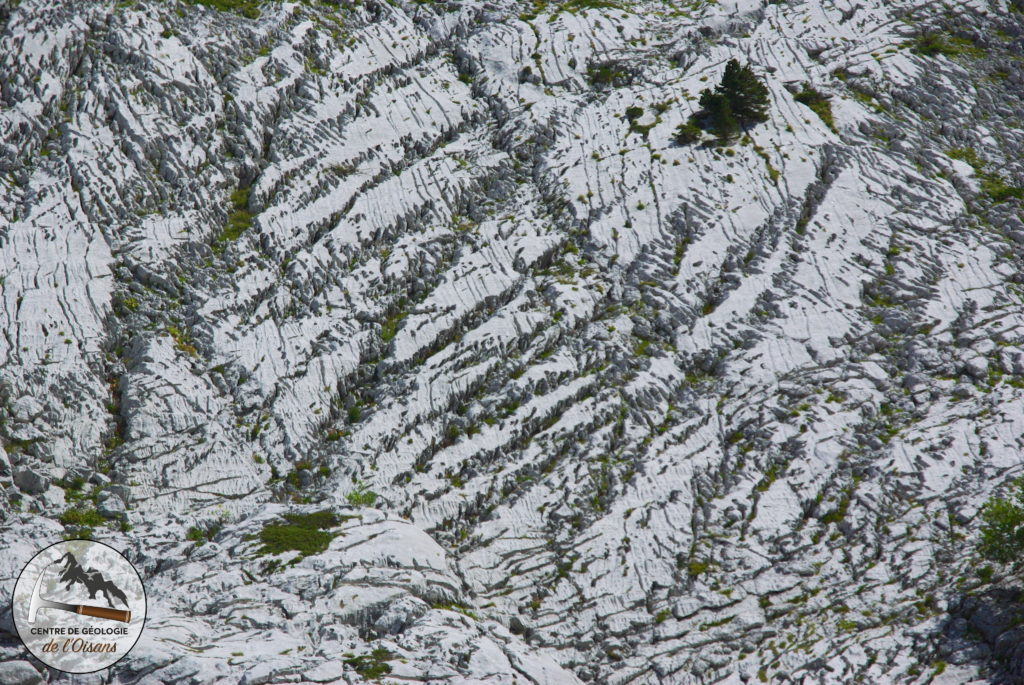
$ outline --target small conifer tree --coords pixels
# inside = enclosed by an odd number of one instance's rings
[[[741,66],[737,60],[731,58],[726,66],[721,83],[716,89],[716,93],[723,95],[728,100],[732,114],[739,123],[746,124],[767,121],[768,117],[767,110],[769,102],[769,93],[767,88],[757,77],[749,66]]]
[[[741,66],[737,60],[731,59],[727,64],[721,83],[712,91],[708,89],[703,90],[699,102],[701,110],[691,116],[689,120],[676,129],[675,136],[677,143],[684,145],[700,141],[698,125],[716,136],[721,144],[726,144],[738,134],[741,126],[766,121],[768,117],[769,93],[767,88],[757,77],[749,66]]]
[[[733,113],[730,101],[725,95],[705,89],[701,95],[700,104],[706,116],[706,128],[717,137],[721,143],[727,142],[739,133],[739,123]]]

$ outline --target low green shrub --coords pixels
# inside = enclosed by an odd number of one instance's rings
[[[332,512],[327,510],[305,514],[283,514],[284,523],[267,523],[258,534],[262,547],[256,552],[261,555],[275,555],[290,551],[298,551],[301,558],[325,551],[336,534],[329,531],[342,521]]]
[[[350,657],[345,659],[345,663],[350,666],[364,679],[378,679],[392,671],[391,666],[385,662],[394,658],[390,651],[384,648],[378,647],[373,650],[369,655],[363,655]]]
[[[834,122],[830,100],[821,93],[808,84],[804,84],[803,89],[793,96],[796,101],[809,107],[830,129],[835,130]]]
[[[59,517],[59,521],[66,526],[92,527],[104,525],[108,520],[94,509],[88,508],[71,508],[62,513]]]
[[[354,506],[361,506],[370,507],[374,506],[377,498],[377,494],[371,490],[367,490],[364,485],[360,483],[355,490],[348,493],[346,497],[348,503]]]
[[[699,142],[703,136],[703,132],[699,126],[691,119],[677,126],[674,133],[674,139],[677,144],[682,145],[687,145]]]
[[[981,511],[980,517],[982,521],[978,550],[982,557],[990,561],[1020,567],[1024,561],[1024,477],[1013,481],[1007,497],[993,496],[986,502]]]
[[[235,12],[253,20],[261,15],[258,7],[258,3],[254,0],[187,0],[188,2],[211,8],[220,11],[228,11]]]
[[[252,214],[247,210],[250,188],[240,188],[231,193],[232,210],[229,215],[226,223],[217,239],[217,243],[221,244],[237,240],[241,235],[252,226]]]

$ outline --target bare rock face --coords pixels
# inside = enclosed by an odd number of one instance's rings
[[[37,685],[44,682],[40,673],[29,662],[17,660],[15,661],[9,661],[0,663],[0,682],[10,685]]]
[[[977,509],[1019,466],[1024,420],[1024,308],[1021,5],[1003,0],[808,2],[378,2],[239,3],[233,12],[188,2],[85,3],[25,0],[0,6],[0,576],[11,579],[40,546],[84,531],[127,552],[143,574],[153,611],[140,645],[108,674],[110,682],[357,682],[379,676],[419,682],[649,683],[970,681],[992,676],[994,653],[1018,659],[1017,632],[1003,629],[987,647],[965,627],[986,613],[955,614],[973,577]],[[733,57],[751,65],[770,91],[769,117],[722,147],[709,136],[681,146],[675,136]],[[14,641],[0,639],[0,667],[26,659]]]
[[[46,491],[49,487],[50,481],[48,477],[39,471],[28,467],[24,467],[15,471],[13,479],[16,486],[27,493],[38,495]]]

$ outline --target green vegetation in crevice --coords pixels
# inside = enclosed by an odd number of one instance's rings
[[[460,613],[474,620],[479,620],[477,615],[466,607],[460,604],[452,603],[435,603],[431,605],[433,609],[444,610]]]
[[[803,89],[794,95],[794,99],[810,108],[831,130],[836,131],[834,122],[830,100],[820,92],[815,89],[809,84],[804,84]]]
[[[691,119],[677,126],[674,133],[674,139],[677,144],[682,145],[689,145],[700,141],[702,137],[703,133],[702,129]]]
[[[972,147],[948,149],[946,153],[950,158],[965,162],[973,168],[978,179],[982,194],[988,197],[995,203],[999,203],[1014,199],[1024,199],[1024,187],[1010,186],[999,174],[986,170],[986,163],[976,152]]]
[[[710,570],[711,566],[710,562],[693,559],[686,564],[687,575],[691,578],[696,578],[706,573]]]
[[[58,516],[59,522],[69,529],[68,538],[92,538],[93,529],[99,527],[106,527],[110,524],[116,522],[113,518],[106,516],[97,511],[98,499],[103,488],[96,486],[90,487],[83,477],[77,476],[69,479],[65,478],[55,482],[57,486],[63,489],[68,508]],[[132,528],[125,519],[119,523],[123,533]]]
[[[528,11],[520,14],[519,19],[526,22],[532,21],[542,14],[550,14],[549,20],[553,19],[562,12],[574,13],[578,11],[592,9],[608,9],[622,10],[623,6],[619,3],[603,0],[569,0],[559,3],[550,3],[545,0],[532,0]]]
[[[638,120],[643,116],[644,110],[641,106],[634,106],[627,107],[625,114],[626,118],[629,123],[629,128],[630,132],[639,134],[642,138],[647,138],[649,132],[659,121],[661,117],[656,117],[655,121],[651,124],[643,125],[639,124]]]
[[[218,521],[213,524],[205,528],[201,528],[197,526],[193,526],[189,528],[186,535],[186,539],[194,542],[196,547],[200,547],[208,541],[212,541],[215,536],[219,533],[223,526],[222,521]]]
[[[760,493],[766,492],[776,480],[780,474],[784,470],[784,466],[776,462],[772,462],[765,471],[761,480],[754,488],[755,492]]]
[[[978,58],[984,56],[984,51],[976,47],[969,39],[929,32],[917,36],[911,45],[912,50],[917,54],[930,57],[941,55],[948,57],[966,56]]]
[[[251,19],[255,19],[260,16],[259,3],[254,0],[185,0],[191,4],[199,5],[223,12],[234,12]]]
[[[299,554],[292,564],[307,556],[314,555],[325,551],[336,534],[329,531],[343,521],[329,509],[308,514],[283,514],[284,523],[277,522],[265,524],[257,537],[263,545],[256,551],[258,555],[275,555],[296,550]]]
[[[361,678],[377,680],[392,671],[390,665],[386,662],[395,658],[390,651],[381,647],[377,647],[368,655],[355,656],[347,653],[343,662],[354,669]]]
[[[322,499],[322,494],[318,494],[317,485],[330,476],[331,470],[328,464],[322,459],[313,460],[304,459],[294,463],[286,473],[280,472],[275,465],[271,465],[271,474],[270,483],[279,497],[287,499],[296,504],[308,504],[316,500]],[[257,463],[263,463],[262,458],[257,455],[253,455]]]
[[[8,438],[4,443],[4,451],[8,454],[17,454],[24,451],[37,442],[39,442],[39,438],[33,439],[20,439]]]
[[[979,174],[981,191],[995,202],[999,203],[1007,201],[1011,199],[1019,199],[1024,200],[1024,187],[1010,186],[1002,177],[994,173],[987,172]]]
[[[63,512],[58,518],[61,524],[70,530],[65,534],[65,539],[93,539],[93,529],[99,527],[105,527],[110,521],[91,506],[86,505],[83,501]],[[123,531],[130,529],[125,523],[121,525]]]
[[[227,221],[216,241],[214,248],[215,252],[222,252],[226,243],[236,241],[252,224],[252,215],[247,209],[250,192],[249,187],[240,187],[231,194],[232,211],[229,213]]]
[[[383,342],[388,343],[396,336],[398,328],[402,322],[407,317],[408,312],[402,309],[406,304],[403,297],[398,304],[400,308],[397,312],[386,317],[381,326],[381,336]]]
[[[603,0],[568,0],[559,5],[558,12],[567,11],[572,12],[583,9],[623,9],[622,4]]]
[[[307,460],[302,460],[296,463],[295,463],[293,468],[285,477],[285,481],[295,489],[302,489],[302,477],[299,472],[313,470],[313,465],[311,461]]]
[[[198,356],[197,350],[192,343],[191,337],[187,331],[183,331],[175,326],[171,325],[166,327],[166,331],[174,340],[176,349],[189,355],[194,357]]]
[[[820,519],[823,524],[838,524],[845,519],[850,503],[853,492],[853,487],[847,487],[842,490],[840,497],[835,508],[822,515]]]
[[[633,75],[618,63],[613,61],[608,61],[589,65],[587,69],[587,77],[589,82],[595,87],[600,88],[619,87],[631,84],[633,80]]]
[[[60,515],[59,520],[65,526],[87,527],[89,528],[104,525],[108,520],[92,508],[83,508],[75,507],[65,511]]]
[[[372,507],[376,502],[377,494],[371,490],[368,490],[364,483],[357,483],[357,487],[346,495],[346,499],[351,506],[359,506]]]
[[[78,503],[90,497],[84,491],[86,483],[85,479],[81,476],[75,476],[69,479],[65,478],[54,483],[65,491],[65,500],[71,503]]]

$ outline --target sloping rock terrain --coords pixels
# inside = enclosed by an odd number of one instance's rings
[[[44,544],[86,532],[126,552],[146,579],[151,615],[139,647],[110,670],[75,682],[418,682],[443,683],[983,682],[1024,673],[1012,621],[982,640],[966,626],[988,615],[973,552],[979,506],[1021,469],[1024,410],[1024,5],[1018,0],[813,0],[330,2],[5,0],[0,3],[0,543],[0,674],[57,681],[17,645],[6,604],[19,568]],[[673,136],[732,57],[751,65],[770,89],[769,121],[748,128],[734,145],[677,144]],[[267,532],[292,517],[331,514],[322,549],[275,549]]]

